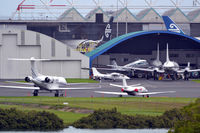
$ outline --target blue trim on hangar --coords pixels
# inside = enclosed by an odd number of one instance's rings
[[[92,51],[86,54],[90,59],[90,66],[92,62],[92,60],[93,60],[98,56],[102,54],[108,50],[124,41],[125,41],[131,38],[136,37],[143,35],[154,34],[164,33],[169,34],[181,36],[192,40],[197,42],[200,43],[200,40],[197,39],[193,37],[187,35],[174,32],[166,31],[140,31],[136,32],[132,32],[127,34],[122,35],[111,40],[103,44]]]

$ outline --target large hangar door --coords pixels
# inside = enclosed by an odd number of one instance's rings
[[[80,60],[78,61],[64,61],[62,67],[63,65],[62,70],[64,77],[69,78],[81,78],[81,61]]]
[[[52,61],[42,62],[42,72],[44,75],[61,76],[67,78],[81,78],[81,61],[66,61],[63,60],[59,61]]]
[[[1,78],[4,79],[9,79],[18,78],[18,62],[16,61],[8,61],[8,58],[14,58],[18,57],[17,40],[17,34],[4,34],[3,36],[2,34],[3,43],[1,49]]]

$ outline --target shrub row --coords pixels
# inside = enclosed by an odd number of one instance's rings
[[[89,115],[88,117],[84,117],[77,121],[73,123],[73,126],[77,128],[91,128],[95,129],[104,128],[104,129],[109,128],[126,128],[130,129],[143,128],[170,128],[174,126],[174,122],[182,118],[182,114],[181,113],[178,109],[174,109],[169,111],[167,111],[161,116],[153,116],[135,115],[137,116],[124,115],[118,112],[116,108],[109,110],[101,109],[94,111],[94,113]]]
[[[0,130],[56,130],[63,129],[64,127],[63,121],[55,115],[55,114],[44,111],[40,112],[36,111],[25,112],[14,109],[16,108],[12,108],[10,109],[0,109]]]

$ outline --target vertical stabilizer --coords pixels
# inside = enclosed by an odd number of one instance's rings
[[[36,67],[35,58],[33,57],[32,56],[30,60],[31,64],[31,69],[32,77],[35,78],[39,75],[38,71]]]
[[[99,76],[101,73],[98,72],[96,68],[92,67],[93,76]]]
[[[179,28],[177,24],[167,16],[162,16],[164,22],[167,30],[173,32],[181,33],[182,34],[186,34],[180,29],[182,28]]]
[[[111,15],[109,22],[106,26],[105,28],[105,32],[103,37],[103,41],[109,41],[111,38],[112,30],[112,26],[114,17],[112,16]]]
[[[159,61],[159,44],[158,42],[157,49],[157,56],[156,60]]]
[[[113,60],[112,63],[112,67],[116,69],[118,66],[115,60]]]
[[[122,78],[123,86],[123,87],[127,87],[127,83],[125,78]]]
[[[169,59],[169,53],[168,48],[168,44],[167,42],[166,54],[166,62],[167,62],[171,61]]]

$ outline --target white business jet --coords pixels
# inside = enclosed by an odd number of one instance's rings
[[[30,61],[31,63],[31,70],[32,76],[25,77],[25,81],[28,82],[32,82],[34,86],[27,86],[29,87],[21,86],[4,86],[0,85],[0,88],[10,88],[25,89],[34,90],[33,92],[33,96],[38,96],[38,94],[40,90],[44,90],[52,92],[54,91],[55,93],[55,97],[58,97],[59,95],[59,91],[71,89],[93,89],[96,87],[92,88],[87,88],[89,87],[81,88],[63,87],[60,86],[64,86],[68,85],[64,77],[50,76],[43,75],[39,73],[38,73],[35,62],[38,61],[47,61],[50,59],[36,59],[33,57],[29,58],[31,59],[21,59],[11,58],[7,60],[27,61]],[[25,83],[20,83],[23,84]],[[26,82],[25,84],[27,84]]]
[[[119,95],[121,98],[124,94],[124,96],[130,95],[135,96],[143,96],[144,98],[145,94],[148,98],[150,94],[151,95],[155,94],[168,93],[173,93],[176,91],[171,91],[155,92],[148,92],[148,91],[145,87],[140,85],[140,84],[131,85],[127,85],[126,79],[122,79],[123,83],[123,85],[111,84],[109,85],[121,88],[121,92],[115,92],[99,91],[94,91],[97,93],[108,94]]]
[[[127,79],[131,79],[129,77],[123,74],[114,72],[114,73],[103,74],[99,72],[98,72],[96,68],[92,67],[93,77],[95,79],[101,79],[99,80],[104,79],[110,79],[115,81],[116,79],[120,79],[124,78]]]

